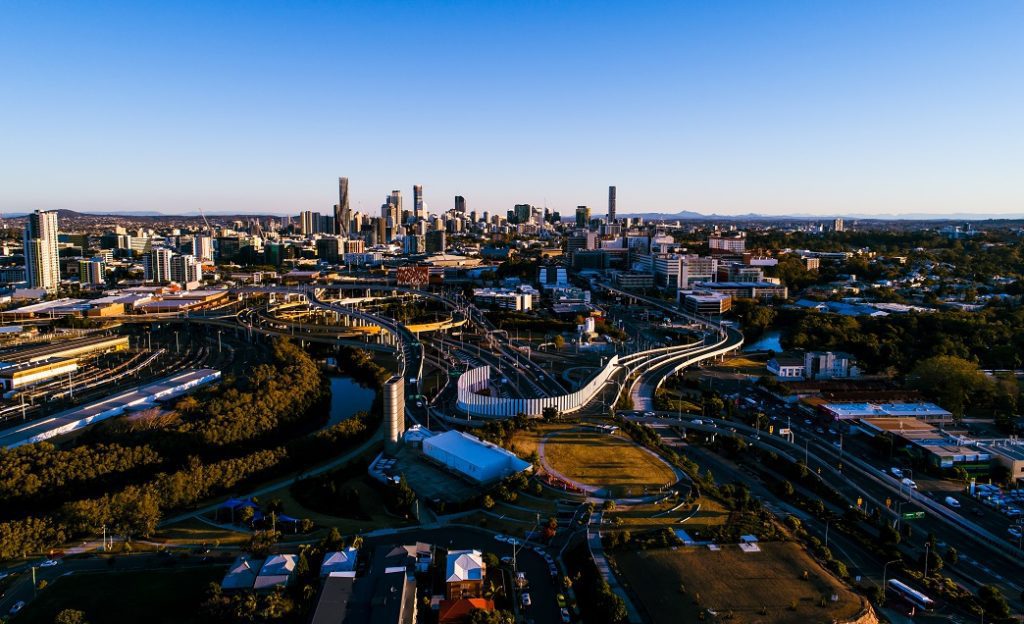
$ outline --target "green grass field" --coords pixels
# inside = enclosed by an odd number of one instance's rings
[[[197,611],[205,596],[209,583],[220,581],[227,566],[172,570],[119,572],[115,573],[83,573],[61,578],[43,591],[38,598],[29,603],[15,621],[19,624],[52,624],[57,613],[65,608],[84,611],[90,624],[136,624],[143,621],[149,624],[191,624],[199,622]]]
[[[725,545],[718,553],[702,548],[681,548],[674,550],[624,551],[613,555],[623,579],[639,597],[644,609],[655,624],[697,621],[700,613],[705,613],[705,621],[732,621],[765,624],[797,624],[851,619],[862,611],[862,599],[817,564],[797,543],[761,543],[762,553],[744,553],[735,545]],[[718,613],[719,617],[709,617],[708,608]],[[808,573],[807,581],[800,578],[805,569]],[[835,603],[829,600],[833,593],[839,597]],[[733,617],[725,620],[724,616],[730,611]],[[820,606],[824,597],[826,606]]]
[[[670,466],[623,435],[612,435],[596,432],[574,430],[555,433],[545,437],[543,442],[544,458],[551,468],[569,478],[591,486],[605,488],[616,496],[643,494],[644,488],[654,489],[674,483],[677,478]]]

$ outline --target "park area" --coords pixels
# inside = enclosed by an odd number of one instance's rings
[[[736,545],[727,545],[716,551],[701,547],[618,552],[613,556],[621,577],[637,597],[654,624],[672,624],[699,620],[739,622],[746,624],[802,624],[808,622],[848,621],[858,616],[863,608],[862,599],[815,562],[798,544],[790,542],[760,543],[761,552],[745,553]]]
[[[677,481],[676,473],[665,461],[637,444],[620,432],[612,434],[583,426],[571,429],[561,429],[543,435],[538,446],[538,453],[545,470],[557,477],[575,484],[582,484],[582,489],[599,496],[610,497],[640,496],[673,484]]]
[[[52,624],[57,613],[67,608],[83,611],[91,624],[135,624],[143,621],[149,624],[187,624],[200,622],[198,607],[204,601],[209,583],[220,581],[225,571],[224,565],[172,570],[83,573],[62,577],[43,590],[38,599],[31,601],[16,619],[19,624]]]

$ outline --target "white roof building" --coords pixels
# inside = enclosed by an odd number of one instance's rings
[[[528,469],[530,464],[520,459],[511,452],[466,433],[452,430],[423,439],[423,451],[426,456],[478,483],[491,482]]]
[[[447,558],[445,579],[446,583],[483,580],[486,569],[482,559],[482,552],[475,550],[458,550],[449,552]]]

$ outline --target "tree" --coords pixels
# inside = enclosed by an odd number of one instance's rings
[[[1007,602],[1000,589],[993,585],[985,585],[978,590],[978,600],[987,615],[997,618],[1005,618],[1009,616],[1010,610]]]
[[[489,510],[495,506],[495,502],[493,498],[489,495],[485,495],[482,502],[483,508]]]
[[[546,421],[552,421],[556,420],[561,416],[557,408],[552,406],[550,406],[543,408],[542,413],[542,418]]]
[[[947,548],[945,559],[949,565],[956,565],[959,559],[958,550],[954,547],[951,546]]]
[[[88,621],[84,612],[80,610],[72,609],[63,609],[57,613],[54,620],[54,624],[88,624]]]
[[[565,344],[565,339],[559,334],[554,337],[553,341],[552,341],[556,349],[562,349]]]
[[[973,401],[986,402],[990,397],[994,389],[994,385],[975,363],[957,356],[947,355],[940,355],[920,361],[914,368],[908,377],[908,385],[919,390],[937,401],[958,419],[962,417],[967,406]]]

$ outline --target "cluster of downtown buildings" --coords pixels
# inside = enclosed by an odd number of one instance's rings
[[[153,223],[130,229],[118,224],[98,232],[60,232],[56,211],[35,211],[24,220],[24,261],[19,265],[16,251],[6,250],[7,262],[0,270],[0,283],[53,294],[62,283],[99,291],[114,284],[126,287],[170,284],[189,290],[224,276],[223,267],[261,267],[265,269],[384,268],[411,264],[431,267],[431,278],[458,274],[471,279],[497,264],[525,252],[539,257],[540,263],[581,274],[601,273],[623,289],[652,288],[678,292],[681,302],[695,312],[714,315],[727,311],[732,297],[785,298],[787,287],[763,273],[776,259],[748,253],[743,231],[715,229],[707,238],[708,255],[695,254],[677,244],[660,225],[617,216],[617,188],[609,186],[607,216],[594,218],[588,206],[577,206],[573,219],[564,221],[559,213],[527,204],[517,204],[504,213],[472,210],[464,196],[455,196],[451,207],[440,214],[428,213],[421,185],[414,185],[411,205],[406,204],[399,189],[388,193],[376,215],[351,211],[348,178],[341,177],[338,186],[338,202],[328,214],[305,210],[295,217],[247,217],[169,227]],[[516,309],[528,308],[520,284],[494,284],[484,296]],[[559,284],[544,284],[554,279],[539,279],[540,290],[567,291],[570,303],[582,300],[565,281],[564,271],[558,275]]]

